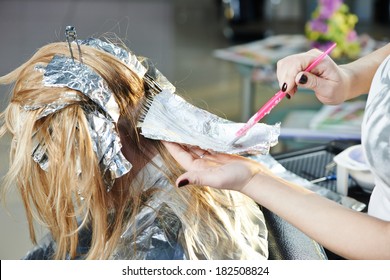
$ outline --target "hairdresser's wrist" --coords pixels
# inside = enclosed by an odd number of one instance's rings
[[[348,64],[344,65],[341,65],[340,68],[342,73],[342,77],[343,79],[342,84],[344,84],[344,89],[342,89],[342,92],[338,92],[338,94],[344,94],[344,101],[346,101],[367,93],[368,93],[370,85],[371,84],[365,84],[364,78],[362,77],[360,72],[356,72],[352,64]]]
[[[349,65],[340,65],[339,67],[341,74],[341,80],[339,83],[339,87],[336,89],[335,94],[339,96],[342,96],[339,103],[342,103],[348,100],[353,98],[356,94],[352,91],[354,91],[353,86],[353,80],[355,79],[355,75],[352,70],[347,66]]]
[[[265,180],[264,171],[260,170],[253,174],[253,175],[249,180],[247,184],[240,190],[241,193],[253,199],[257,202],[259,202],[258,200],[259,192],[260,194],[262,187],[262,183],[267,180]]]

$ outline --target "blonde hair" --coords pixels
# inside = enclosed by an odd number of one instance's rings
[[[37,221],[49,229],[56,243],[55,259],[77,258],[78,233],[82,227],[90,227],[92,234],[91,246],[85,258],[92,259],[108,259],[114,251],[127,224],[132,221],[147,203],[150,196],[158,190],[151,188],[146,188],[134,183],[136,169],[116,180],[111,192],[107,192],[92,144],[86,118],[80,105],[87,101],[80,92],[74,91],[83,101],[67,100],[65,93],[73,90],[66,88],[43,87],[41,72],[34,69],[37,64],[45,65],[57,54],[69,56],[68,44],[60,42],[47,45],[38,50],[32,58],[10,73],[0,78],[0,84],[14,84],[10,103],[1,115],[2,125],[0,132],[0,137],[9,132],[12,136],[10,155],[10,167],[4,179],[4,191],[17,187],[21,195],[26,211],[32,241],[36,244],[36,237],[33,221]],[[201,258],[252,258],[263,244],[261,213],[256,205],[250,200],[237,193],[211,189],[207,187],[190,187],[183,189],[174,188],[171,193],[175,215],[181,220],[182,228],[179,238],[188,258],[194,259]],[[118,125],[124,148],[131,150],[134,156],[127,159],[142,166],[150,162],[154,154],[160,154],[168,171],[164,173],[172,184],[183,171],[160,142],[145,139],[140,136],[136,126],[147,92],[143,81],[134,74],[127,66],[110,54],[87,46],[81,46],[83,61],[103,78],[113,93],[120,107],[120,120]],[[62,100],[71,104],[53,115],[37,119],[42,109],[25,111],[24,107],[50,103],[55,100]],[[31,154],[34,147],[33,134],[37,140],[46,145],[49,167],[46,172],[34,161]],[[80,166],[82,171],[81,176],[76,175]]]

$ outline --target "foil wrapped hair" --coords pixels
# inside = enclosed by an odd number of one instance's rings
[[[83,64],[66,57],[55,55],[46,67],[36,66],[36,69],[44,72],[43,77],[43,85],[49,87],[66,87],[81,92],[92,102],[82,107],[88,122],[88,127],[91,138],[93,142],[93,147],[99,162],[108,190],[112,187],[114,179],[122,176],[130,170],[132,166],[122,154],[120,139],[117,131],[115,125],[119,118],[119,107],[111,91],[101,77],[89,67]],[[44,104],[37,106],[23,108],[26,110],[34,110],[44,108],[37,119],[56,113],[70,104],[57,99],[52,103]],[[43,170],[47,170],[50,164],[46,155],[45,143],[36,143],[32,153],[33,159],[40,165]],[[81,99],[76,94],[73,99]]]
[[[43,84],[48,87],[60,87],[69,88],[80,92],[92,103],[82,107],[88,121],[90,134],[108,191],[110,190],[115,179],[120,177],[130,171],[132,164],[122,155],[120,139],[115,124],[119,118],[119,106],[103,78],[88,66],[82,63],[82,55],[80,45],[85,45],[101,50],[114,56],[125,64],[148,85],[149,97],[146,101],[142,115],[138,123],[142,135],[149,139],[163,140],[196,146],[217,152],[238,153],[267,153],[270,147],[276,144],[279,134],[279,125],[270,126],[263,124],[257,124],[249,133],[233,146],[228,145],[240,125],[218,117],[204,110],[197,108],[175,94],[176,88],[146,59],[141,61],[132,53],[116,45],[94,38],[83,40],[77,40],[74,29],[70,28],[66,33],[70,49],[71,58],[61,55],[55,55],[45,68],[41,64],[35,67],[37,71],[43,71]],[[69,102],[58,100],[51,103],[24,107],[25,110],[32,110],[43,109],[38,119],[55,113],[69,105]],[[34,160],[46,171],[49,166],[49,162],[46,154],[45,143],[40,143],[33,137],[35,144],[32,154]],[[76,43],[79,51],[79,62],[74,60],[71,43]],[[77,94],[64,93],[68,95],[64,99],[81,100]]]
[[[131,170],[132,164],[122,155],[120,138],[115,125],[119,118],[119,107],[111,91],[101,76],[82,62],[82,55],[80,45],[86,45],[113,55],[129,67],[136,75],[147,83],[150,91],[153,95],[159,93],[164,88],[174,92],[176,88],[146,59],[140,62],[136,55],[116,45],[94,38],[89,38],[85,40],[77,40],[77,35],[73,27],[67,27],[66,34],[71,57],[60,55],[55,55],[46,67],[37,64],[35,70],[43,72],[43,85],[49,87],[60,87],[69,88],[81,92],[91,103],[82,107],[88,122],[88,127],[95,151],[108,191],[110,190],[115,179],[122,176]],[[24,110],[32,110],[43,109],[37,118],[39,119],[55,113],[71,104],[68,100],[81,101],[80,96],[68,92],[64,98],[50,103],[28,106],[24,106]],[[34,134],[33,139],[34,147],[32,153],[33,160],[38,163],[43,170],[47,170],[50,164],[46,152],[45,143],[38,142]],[[79,62],[74,59],[71,44],[77,44],[79,52]]]

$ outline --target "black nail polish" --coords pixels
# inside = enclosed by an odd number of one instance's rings
[[[287,84],[285,83],[282,85],[282,89],[281,89],[284,93],[287,89]]]
[[[182,187],[188,185],[189,183],[188,179],[184,179],[182,180],[178,183],[178,187]]]
[[[289,99],[291,99],[291,95],[290,94],[286,94],[286,98]]]
[[[299,80],[299,83],[302,84],[306,84],[308,80],[307,76],[304,74],[303,73]]]

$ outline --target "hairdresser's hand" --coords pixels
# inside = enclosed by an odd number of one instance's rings
[[[169,142],[163,142],[165,146],[171,154],[187,172],[181,175],[177,180],[176,184],[180,187],[190,184],[193,185],[206,185],[214,188],[223,189],[228,189],[241,191],[255,175],[265,170],[260,164],[252,160],[239,156],[215,153],[210,153],[201,149],[193,147],[182,146],[178,144]]]
[[[321,54],[321,51],[314,49],[305,53],[297,54],[286,57],[278,61],[277,66],[277,77],[282,89],[283,87],[289,95],[294,95],[297,90],[297,86],[313,90],[321,103],[326,104],[339,104],[350,98],[349,94],[351,90],[352,75],[350,71],[342,66],[337,66],[335,62],[327,55],[311,72],[304,72],[304,69]]]

